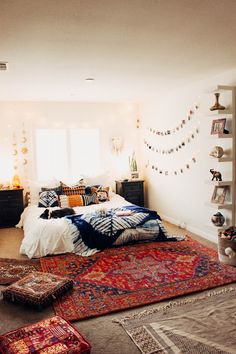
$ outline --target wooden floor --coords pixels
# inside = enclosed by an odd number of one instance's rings
[[[27,259],[28,257],[19,253],[21,242],[23,238],[23,230],[18,228],[5,228],[0,230],[0,258],[23,259]],[[191,236],[206,245],[211,247],[215,247],[217,245],[197,235],[191,233],[176,226],[166,222],[164,224],[170,234],[175,235],[185,235],[187,234]]]

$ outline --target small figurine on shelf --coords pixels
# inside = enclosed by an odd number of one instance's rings
[[[219,99],[220,93],[215,93],[216,101],[214,105],[210,108],[211,111],[218,110],[223,110],[226,108],[219,103]]]
[[[215,146],[212,150],[209,155],[216,158],[220,158],[224,155],[224,151],[222,147],[218,146]]]
[[[222,181],[222,176],[220,172],[218,171],[213,170],[215,169],[210,169],[210,172],[213,176],[211,180],[213,181],[215,179],[217,181]]]

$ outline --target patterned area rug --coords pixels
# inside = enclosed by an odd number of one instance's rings
[[[18,280],[22,278],[26,275],[32,272],[37,271],[41,271],[40,261],[36,260],[27,260],[5,259],[0,259],[0,283],[1,285],[5,285],[13,283]]]
[[[217,252],[193,240],[188,238],[184,241],[176,242],[156,242],[132,245],[116,248],[111,248],[89,257],[83,257],[72,254],[51,257],[41,258],[41,264],[43,271],[69,277],[74,280],[74,288],[72,292],[54,303],[54,307],[56,314],[60,315],[71,321],[104,314],[151,303],[189,293],[212,288],[224,284],[230,283],[236,280],[236,268],[219,263]]]
[[[170,303],[164,306],[158,306],[153,309],[134,314],[123,319],[113,321],[120,323],[131,338],[143,354],[154,354],[159,353],[172,354],[176,353],[187,354],[211,353],[212,354],[236,353],[235,320],[236,292],[236,287],[232,288],[224,288],[220,290],[214,290],[193,296],[184,300],[179,300]]]

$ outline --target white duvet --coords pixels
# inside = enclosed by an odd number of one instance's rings
[[[32,205],[25,208],[21,216],[20,222],[15,227],[23,227],[24,231],[24,237],[20,249],[20,253],[26,255],[30,258],[37,258],[52,254],[57,254],[69,252],[74,252],[73,237],[73,226],[64,218],[46,220],[38,217],[44,212],[45,208],[40,208],[34,205]],[[76,214],[81,214],[90,213],[102,209],[107,209],[119,207],[126,205],[131,205],[124,198],[116,194],[112,193],[110,197],[110,201],[100,204],[96,204],[88,206],[74,208]],[[50,208],[54,210],[59,208]]]

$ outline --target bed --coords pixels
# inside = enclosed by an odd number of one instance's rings
[[[24,229],[24,237],[21,244],[20,253],[26,255],[30,258],[36,258],[43,257],[48,255],[72,252],[82,256],[89,256],[109,246],[119,246],[130,242],[139,241],[151,241],[168,237],[157,213],[147,209],[134,206],[119,195],[112,192],[109,195],[109,200],[96,204],[81,206],[74,206],[75,215],[54,219],[43,219],[39,216],[48,208],[38,206],[39,204],[30,205],[25,208],[21,216],[20,221],[16,226]],[[108,215],[113,227],[116,223],[118,230],[112,230],[109,222],[109,230],[104,228],[104,221],[108,219]],[[99,235],[99,241],[103,236],[104,229],[106,234],[105,241],[102,238],[102,243],[97,243],[97,235]],[[94,234],[94,228],[91,232],[91,224],[99,225]],[[56,206],[50,207],[50,211],[60,208]],[[122,216],[122,212],[126,213],[131,216]],[[91,237],[91,233],[95,238],[95,243]],[[138,220],[134,219],[138,214]],[[103,230],[101,231],[101,223]]]

